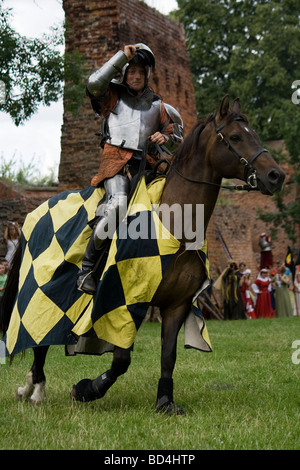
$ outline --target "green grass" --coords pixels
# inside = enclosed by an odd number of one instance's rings
[[[160,363],[160,325],[156,323],[143,323],[137,337],[130,368],[115,384],[102,399],[91,403],[75,403],[70,400],[69,395],[72,384],[86,377],[93,378],[109,368],[112,356],[108,354],[101,357],[81,356],[65,358],[63,346],[50,347],[45,369],[47,377],[47,401],[38,407],[14,399],[17,386],[24,385],[26,375],[32,363],[32,351],[26,352],[25,358],[16,357],[12,365],[0,365],[1,388],[0,393],[0,449],[26,449],[165,450],[188,450],[273,449],[298,450],[300,446],[300,406],[299,385],[300,365],[292,363],[292,343],[300,337],[300,318],[288,318],[255,321],[207,322],[210,337],[214,351],[207,353],[184,349],[183,331],[179,336],[177,362],[174,374],[174,400],[185,409],[186,415],[169,417],[155,412],[155,402]]]

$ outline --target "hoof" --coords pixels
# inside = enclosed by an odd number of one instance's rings
[[[30,402],[35,405],[38,405],[42,403],[46,399],[45,386],[45,381],[44,381],[34,385],[34,392],[31,396],[30,398]]]
[[[173,415],[185,415],[185,411],[179,406],[177,405],[173,402],[168,402],[158,407],[157,405],[156,410],[157,412],[166,414],[170,416]]]
[[[19,387],[17,391],[16,398],[19,400],[28,401],[34,405],[38,405],[45,401],[46,396],[45,391],[45,383],[44,381],[33,385],[32,384],[28,384],[24,387]]]
[[[87,389],[88,385],[92,382],[91,379],[84,379],[77,383],[78,384],[73,385],[73,387],[70,394],[72,400],[79,401],[83,402],[90,401],[86,396]]]
[[[18,387],[16,394],[16,399],[25,401],[30,400],[30,397],[34,390],[33,384],[32,386]]]
[[[27,375],[26,379],[26,383],[24,387],[18,387],[16,394],[16,399],[25,401],[29,400],[34,390],[34,387],[32,377],[32,372],[30,371]]]
[[[73,387],[70,393],[70,397],[73,401],[77,401],[76,394],[76,388],[74,384]]]

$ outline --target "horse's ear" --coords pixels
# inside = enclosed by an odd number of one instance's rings
[[[229,107],[229,95],[225,95],[223,98],[221,103],[219,112],[220,116],[221,119],[225,117],[228,113]]]
[[[237,114],[240,115],[241,113],[241,107],[239,98],[236,98],[233,103],[232,107],[232,111]]]

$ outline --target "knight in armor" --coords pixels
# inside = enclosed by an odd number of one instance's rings
[[[123,50],[118,51],[111,59],[89,77],[87,85],[87,93],[90,98],[94,112],[102,117],[100,129],[102,152],[98,173],[91,180],[91,186],[104,185],[106,195],[104,203],[100,204],[97,209],[92,234],[87,246],[77,281],[78,289],[89,294],[94,294],[96,290],[96,282],[94,276],[94,269],[106,239],[112,237],[116,227],[111,221],[118,221],[119,214],[126,210],[131,178],[138,173],[145,143],[149,138],[150,145],[148,150],[146,168],[151,169],[158,159],[156,145],[163,145],[169,152],[173,152],[182,140],[182,120],[177,110],[162,101],[148,86],[149,77],[155,66],[155,58],[152,51],[147,45],[140,43],[133,45],[126,45]]]
[[[271,268],[273,265],[273,257],[272,250],[271,237],[265,233],[261,233],[259,240],[259,244],[261,252],[260,261],[260,268],[262,269],[267,267]]]

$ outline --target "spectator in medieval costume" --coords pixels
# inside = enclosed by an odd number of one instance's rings
[[[245,272],[246,270],[246,266],[245,262],[240,262],[239,265],[238,274],[239,272],[240,278],[241,278]]]
[[[8,263],[9,270],[11,267],[12,261],[15,253],[20,241],[21,233],[20,226],[19,228],[18,222],[7,221],[6,224],[4,231],[3,238],[4,242],[6,245],[7,250],[6,252],[5,259]]]
[[[294,308],[293,315],[296,316],[300,316],[300,270],[296,273],[294,283]]]
[[[112,237],[116,225],[110,221],[116,221],[119,213],[123,213],[126,208],[129,191],[129,180],[138,172],[145,144],[148,138],[150,142],[147,158],[147,167],[151,168],[157,161],[157,145],[163,145],[170,151],[174,151],[178,143],[182,142],[182,121],[178,112],[171,106],[163,102],[148,86],[150,71],[154,69],[155,59],[152,51],[147,45],[141,43],[133,45],[126,45],[123,51],[119,51],[106,63],[89,77],[87,85],[87,91],[94,111],[102,117],[101,126],[101,133],[103,151],[98,172],[91,180],[91,186],[105,185],[106,199],[104,203],[98,206],[92,234],[88,244],[78,277],[78,288],[86,293],[95,294],[96,284],[93,274],[94,267],[98,259],[105,240]]]
[[[229,266],[226,270],[222,275],[221,286],[221,290],[223,298],[224,314],[224,320],[230,320],[244,319],[246,318],[244,305],[242,300],[240,288],[240,278],[236,262],[231,262]]]
[[[276,309],[276,317],[291,317],[293,310],[289,291],[289,287],[291,282],[291,275],[286,274],[286,268],[283,264],[279,270],[275,277],[275,281]]]
[[[261,252],[260,263],[260,269],[273,266],[273,258],[271,241],[271,237],[265,233],[261,233],[259,240],[259,244]]]
[[[274,308],[273,310],[271,299],[271,278],[269,277],[269,273],[268,269],[263,268],[260,272],[255,281],[252,287],[255,291],[256,297],[255,312],[256,318],[273,318],[275,315]]]
[[[4,263],[0,260],[0,300],[4,292],[7,280],[7,275],[5,272],[5,267]]]
[[[278,272],[281,265],[281,263],[278,259],[274,264],[272,268],[271,267],[271,271],[270,273],[273,278]]]
[[[250,289],[251,285],[251,271],[250,269],[246,269],[243,273],[243,274],[240,281],[240,286],[241,294],[247,318],[251,319],[255,319],[256,318],[255,311],[252,298]]]
[[[4,265],[5,269],[5,274],[7,274],[8,275],[10,271],[8,261],[4,258],[2,258],[0,262]]]

